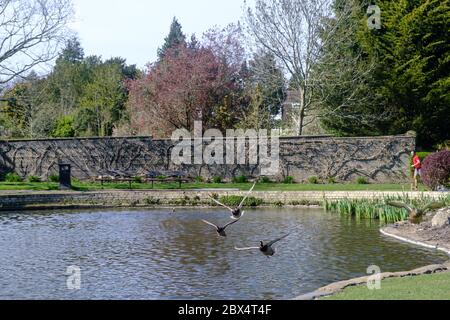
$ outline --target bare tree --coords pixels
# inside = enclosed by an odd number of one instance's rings
[[[57,56],[60,45],[64,43],[69,33],[68,24],[73,14],[73,10],[71,0],[0,0],[0,86],[5,84],[14,79],[23,75],[39,64],[49,62]]]
[[[245,15],[248,32],[255,42],[255,47],[272,53],[284,69],[290,79],[290,87],[295,93],[297,107],[291,111],[297,134],[302,135],[306,126],[316,121],[323,116],[321,105],[327,100],[328,91],[323,89],[326,84],[330,84],[330,74],[334,72],[346,72],[345,81],[349,82],[350,88],[359,89],[358,83],[362,82],[370,71],[366,68],[352,68],[352,66],[359,65],[360,55],[341,57],[330,54],[324,54],[324,49],[348,42],[349,38],[353,36],[352,32],[337,34],[341,27],[356,30],[353,25],[359,23],[350,17],[358,4],[351,0],[344,2],[337,16],[333,11],[331,0],[257,0],[254,8],[247,7]],[[342,102],[343,106],[356,99],[356,91],[347,93],[347,98]],[[329,107],[327,112],[339,113],[342,106],[335,106],[332,111]],[[330,68],[317,68],[318,63],[322,66],[330,65]],[[340,86],[348,86],[341,81]],[[348,73],[349,65],[352,73]],[[337,69],[338,64],[342,66]]]

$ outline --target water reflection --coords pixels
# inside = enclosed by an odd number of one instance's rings
[[[230,215],[226,211],[193,209],[175,213],[163,210],[143,211],[122,211],[13,213],[0,216],[0,298],[5,299],[256,299],[284,299],[306,293],[331,282],[364,275],[368,265],[379,265],[383,272],[405,270],[447,260],[447,256],[436,252],[415,247],[385,238],[378,231],[379,225],[369,221],[355,221],[313,209],[269,209],[249,211],[240,222],[227,229],[228,239],[218,237],[212,228],[200,222],[202,218],[222,224],[228,221]],[[291,231],[290,236],[276,245],[277,255],[269,259],[258,252],[236,252],[233,246],[255,246],[261,240],[271,240]],[[82,289],[78,291],[66,290],[66,268],[73,265],[82,267]]]

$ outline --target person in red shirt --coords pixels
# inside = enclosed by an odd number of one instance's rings
[[[418,177],[421,177],[422,169],[422,163],[420,158],[414,150],[412,153],[413,160],[413,164],[412,166],[414,169],[414,189],[417,190],[418,190]]]

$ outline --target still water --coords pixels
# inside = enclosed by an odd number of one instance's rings
[[[219,210],[195,210],[172,213],[167,210],[123,211],[87,211],[10,213],[0,215],[0,299],[232,299],[289,299],[314,290],[332,282],[365,275],[368,266],[377,265],[384,272],[402,271],[448,260],[446,255],[399,242],[380,235],[378,222],[357,221],[325,213],[319,209],[260,209],[247,212],[243,219],[227,229],[228,239],[217,238],[214,229],[199,220],[205,219],[222,224],[228,222],[229,214]],[[275,245],[277,254],[269,259],[257,251],[243,252],[235,251],[234,246],[257,246],[260,240],[271,240],[290,232],[290,236]],[[71,265],[81,269],[80,290],[69,290],[68,285],[78,283],[66,273]]]

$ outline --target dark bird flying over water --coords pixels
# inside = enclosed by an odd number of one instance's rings
[[[236,247],[234,248],[239,251],[256,250],[260,250],[266,257],[272,256],[275,254],[275,250],[273,247],[274,244],[284,239],[290,235],[291,234],[288,234],[284,236],[273,241],[266,243],[265,243],[262,241],[260,241],[260,246],[258,247],[238,248]]]

